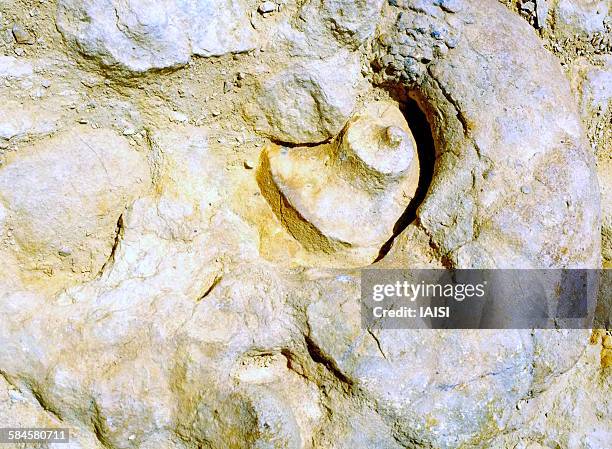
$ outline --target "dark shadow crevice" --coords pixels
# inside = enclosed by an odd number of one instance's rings
[[[117,251],[120,243],[123,238],[125,227],[123,217],[123,213],[118,218],[115,231],[115,235],[112,247],[109,255],[106,261],[102,266],[95,277],[100,277],[105,271],[109,267],[114,263]]]
[[[377,257],[374,262],[378,262],[386,256],[391,249],[395,240],[406,228],[410,224],[417,220],[417,209],[423,202],[427,194],[433,178],[436,155],[435,144],[431,128],[426,115],[421,109],[416,101],[412,99],[405,99],[400,105],[400,109],[407,121],[416,143],[417,150],[419,161],[419,181],[417,189],[414,196],[403,213],[394,225],[392,237],[382,246]]]
[[[284,141],[280,139],[277,139],[271,136],[267,136],[271,143],[282,147],[289,148],[298,148],[303,147],[308,148],[317,147],[324,144],[328,144],[332,142],[336,137],[336,136],[325,139],[320,141],[314,142],[309,142],[295,143]]]
[[[317,345],[310,335],[305,335],[305,341],[307,350],[310,357],[315,363],[320,364],[338,381],[340,385],[344,387],[346,391],[350,391],[354,386],[353,380],[343,373],[341,369],[338,366],[335,360],[330,356],[324,353],[322,349]]]

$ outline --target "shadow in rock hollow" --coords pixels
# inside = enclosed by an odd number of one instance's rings
[[[396,223],[393,230],[393,235],[381,248],[378,256],[374,262],[377,262],[384,258],[391,248],[396,237],[403,232],[406,227],[416,219],[416,211],[425,198],[433,178],[435,159],[435,145],[430,125],[425,114],[420,108],[415,100],[408,99],[400,103],[400,108],[406,119],[416,142],[420,168],[418,187],[414,197]]]

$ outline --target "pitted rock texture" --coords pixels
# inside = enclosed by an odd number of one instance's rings
[[[247,104],[246,117],[253,122],[256,130],[280,142],[295,143],[315,143],[325,141],[337,135],[347,122],[354,109],[360,81],[360,69],[359,58],[355,55],[341,53],[333,57],[321,60],[308,61],[304,63],[297,62],[281,72],[265,78],[260,83],[257,101],[257,105]]]
[[[59,135],[41,144],[22,149],[17,157],[9,157],[0,169],[0,201],[5,212],[3,224],[11,230],[14,245],[9,246],[11,254],[18,260],[25,275],[45,278],[59,272],[79,274],[88,273],[92,278],[100,271],[110,256],[121,226],[121,217],[125,208],[134,200],[148,183],[149,171],[143,155],[133,150],[123,138],[104,130],[77,129],[72,132]]]
[[[426,1],[412,2],[402,0],[393,3],[397,6],[388,17],[392,24],[390,28],[381,32],[375,44],[374,66],[380,71],[381,81],[395,80],[409,84],[422,82],[427,72],[427,65],[435,58],[440,58],[447,54],[450,49],[458,45],[461,34],[463,22],[472,20],[471,14],[467,11],[457,16],[454,12],[462,12],[464,8],[463,2],[430,2]]]
[[[281,18],[270,34],[270,41],[273,47],[292,57],[327,58],[334,56],[338,51],[348,50],[356,51],[365,44],[375,33],[383,8],[384,0],[324,0],[320,1],[307,1],[302,4],[290,2],[286,3],[292,13]]]
[[[600,267],[602,257],[609,264],[610,100],[603,84],[611,68],[605,39],[610,27],[584,1],[402,0],[219,1],[7,0],[0,4],[0,275],[0,427],[71,427],[71,448],[89,449],[288,448],[296,449],[505,448],[602,448],[611,439],[610,342],[608,334],[576,330],[402,331],[363,329],[360,321],[360,268]],[[294,235],[260,180],[266,172],[302,223],[316,229],[322,240],[347,242],[356,252],[334,247],[331,256]],[[569,4],[578,12],[578,35],[556,13]],[[305,179],[322,195],[311,195],[298,180]],[[389,104],[388,113],[370,108]],[[331,209],[320,199],[334,197]],[[600,202],[597,175],[605,197]]]
[[[58,4],[57,24],[65,39],[84,55],[96,58],[106,67],[123,69],[135,72],[176,67],[187,63],[192,54],[207,57],[255,49],[255,36],[249,24],[245,5],[239,0],[207,1],[181,0],[162,2],[136,0],[128,2],[115,0],[99,1],[88,1],[60,0]]]

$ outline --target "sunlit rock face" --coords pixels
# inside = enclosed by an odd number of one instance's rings
[[[306,248],[313,252],[340,253],[348,260],[358,265],[368,265],[376,259],[383,245],[394,236],[394,227],[414,197],[418,185],[419,165],[416,144],[406,121],[399,109],[393,103],[379,102],[370,105],[351,120],[338,138],[333,143],[310,147],[298,147],[288,148],[277,145],[268,146],[262,155],[259,179],[262,192],[288,232]]]
[[[107,130],[91,130],[86,128],[58,135],[41,143],[20,149],[19,153],[10,155],[0,169],[0,188],[4,211],[4,225],[12,231],[11,252],[24,270],[38,278],[79,275],[86,273],[91,277],[95,276],[109,260],[120,229],[123,211],[138,195],[149,182],[149,169],[144,156],[131,148],[125,139]]]
[[[355,109],[357,96],[360,92],[360,64],[358,55],[341,53],[330,58],[296,63],[281,71],[262,78],[258,90],[255,104],[247,104],[245,110],[247,119],[251,121],[257,131],[277,141],[295,144],[306,143],[318,143],[331,139],[341,131]]]
[[[240,0],[212,1],[175,0],[160,2],[145,0],[134,0],[127,2],[114,0],[98,1],[86,1],[60,0],[58,4],[57,25],[64,38],[80,52],[96,59],[104,66],[137,72],[174,67],[186,64],[192,55],[209,57],[255,49],[255,36],[248,20],[246,8]]]
[[[610,99],[606,89],[610,75],[609,22],[600,16],[600,2],[459,0],[268,1],[103,1],[9,2],[0,3],[0,292],[0,427],[71,427],[71,448],[248,448],[345,449],[562,447],[603,448],[610,439],[610,334],[580,330],[373,330],[361,326],[359,268],[595,268],[610,263]]]

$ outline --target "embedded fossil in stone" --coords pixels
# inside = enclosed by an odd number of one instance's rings
[[[19,16],[24,27],[42,38],[22,57],[0,56],[0,97],[9,99],[3,116],[37,117],[0,145],[0,422],[10,426],[33,426],[23,406],[31,404],[43,427],[55,413],[65,427],[76,428],[74,447],[157,449],[283,447],[295,449],[506,448],[537,441],[544,445],[603,447],[611,406],[587,398],[601,392],[601,376],[587,363],[574,371],[586,343],[585,331],[372,331],[361,326],[357,269],[322,270],[371,263],[375,258],[386,268],[449,266],[465,268],[590,267],[599,263],[598,192],[591,152],[584,141],[573,97],[557,60],[547,52],[529,24],[493,0],[363,0],[277,1],[277,13],[261,20],[254,1],[59,0],[36,5],[45,14],[28,17],[24,1],[0,2],[1,17]],[[397,100],[418,144],[418,190],[413,194],[411,139],[396,108],[363,111],[348,122],[357,104],[388,97]],[[54,274],[39,273],[42,287],[27,278],[44,263]],[[288,147],[268,146],[257,170],[251,170],[268,139]],[[246,103],[256,105],[252,122],[240,115]],[[226,56],[197,59],[216,48]],[[424,119],[415,121],[410,97]],[[256,26],[243,26],[249,10]],[[324,193],[331,196],[329,211],[323,208]],[[73,125],[84,118],[92,128]],[[399,119],[381,120],[378,111]],[[80,138],[100,154],[105,166]],[[422,130],[432,142],[423,146]],[[222,87],[239,79],[232,90]]]
[[[384,243],[392,237],[395,224],[414,196],[418,185],[419,163],[415,140],[399,108],[390,102],[374,102],[351,119],[339,137],[334,142],[313,147],[301,147],[287,148],[272,144],[264,150],[258,177],[262,192],[287,230],[308,250],[329,253],[348,250],[352,261],[357,264],[366,264],[373,261]]]
[[[546,50],[526,55],[522,47],[506,44],[520,41],[534,48],[539,47],[527,24],[511,16],[497,1],[483,9],[479,2],[464,2],[461,11],[451,12],[436,7],[436,2],[420,2],[428,8],[418,8],[406,2],[401,2],[388,19],[389,26],[381,31],[373,55],[379,81],[410,93],[426,112],[436,144],[436,166],[433,182],[417,213],[419,224],[431,238],[431,244],[447,257],[450,264],[459,267],[510,267],[597,266],[600,252],[598,191],[593,162],[584,139],[577,111],[569,94],[570,88],[558,62]],[[453,39],[446,43],[445,31],[452,32]],[[423,59],[424,48],[433,52]],[[530,110],[530,120],[525,119],[525,110]]]

